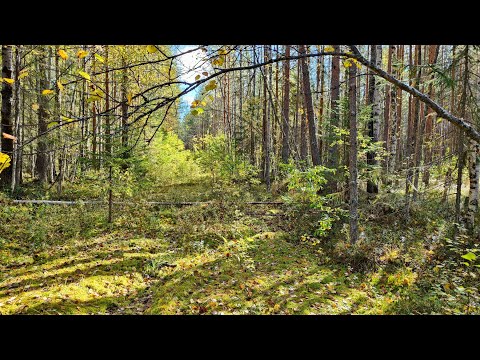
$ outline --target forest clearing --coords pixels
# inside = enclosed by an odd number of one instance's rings
[[[429,314],[478,314],[480,302],[478,184],[480,169],[480,118],[479,105],[480,47],[473,45],[8,45],[2,45],[0,181],[0,314],[202,315]]]

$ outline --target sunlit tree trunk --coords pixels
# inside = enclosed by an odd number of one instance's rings
[[[314,113],[310,82],[310,74],[307,63],[306,58],[301,59],[302,74],[303,86],[304,102],[307,119],[309,134],[310,151],[313,165],[316,166],[321,164],[320,157],[320,152],[318,147]],[[300,54],[306,54],[306,49],[305,45],[300,45]]]
[[[47,131],[48,103],[47,95],[42,95],[42,90],[48,89],[47,74],[48,69],[47,60],[48,53],[46,48],[42,46],[42,53],[38,62],[38,70],[39,78],[37,79],[38,85],[37,94],[39,107],[38,112],[38,119],[37,136],[39,136],[37,149],[36,164],[36,171],[38,178],[41,183],[46,183],[48,179],[47,165],[47,146],[45,136],[41,135]]]
[[[284,82],[283,93],[282,119],[282,162],[287,163],[290,155],[289,150],[289,122],[290,100],[290,61],[286,60],[283,65],[283,78]],[[285,56],[288,58],[290,55],[290,45],[285,45]]]

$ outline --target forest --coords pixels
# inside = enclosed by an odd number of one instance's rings
[[[0,179],[0,314],[46,315],[318,315],[323,314],[448,315],[479,314],[480,234],[478,207],[480,164],[480,46],[472,45],[281,45],[2,45]]]

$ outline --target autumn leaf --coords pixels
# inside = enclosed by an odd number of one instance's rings
[[[28,72],[28,71],[23,70],[19,73],[18,78],[19,80],[24,78],[27,77],[29,73]]]
[[[96,59],[102,63],[105,63],[105,58],[96,53],[94,55]]]
[[[200,80],[201,76],[200,75],[196,75],[195,77],[195,81],[196,81]]]
[[[208,76],[208,72],[202,72],[202,76],[203,74],[206,78]]]
[[[54,93],[54,91],[50,89],[46,89],[42,91],[42,95],[48,95]]]
[[[78,74],[87,80],[90,80],[91,78],[89,74],[85,72],[81,71],[78,71]]]
[[[35,111],[37,111],[39,108],[39,104],[35,103],[34,102],[31,106],[31,108]]]
[[[328,46],[324,48],[324,52],[333,52],[335,50],[332,46]]]
[[[216,81],[214,80],[212,80],[206,85],[205,90],[207,91],[214,90],[217,86]]]
[[[158,49],[153,45],[148,45],[146,48],[148,53],[154,53],[158,51]]]
[[[61,117],[62,121],[69,122],[74,121],[74,119],[70,118],[67,117],[62,115]]]
[[[222,66],[224,64],[224,60],[223,57],[219,57],[217,58],[212,61],[212,65],[217,66]]]
[[[8,134],[4,132],[2,134],[3,138],[8,139],[10,139],[16,142],[17,138],[15,136]]]
[[[131,105],[133,96],[132,93],[129,93],[127,96],[127,104],[130,105]]]
[[[63,49],[59,49],[58,51],[58,55],[64,60],[67,60],[68,58],[68,54]]]
[[[87,103],[94,102],[102,99],[101,98],[101,97],[97,95],[93,95],[89,97],[88,97],[86,101]]]
[[[96,89],[91,93],[98,96],[101,98],[104,98],[105,97],[105,93],[100,89]]]
[[[48,129],[57,125],[58,125],[58,122],[54,121],[50,122],[47,126],[47,130]]]
[[[76,55],[77,57],[77,58],[81,59],[87,56],[88,54],[88,52],[84,50],[79,50]]]
[[[11,85],[12,84],[16,81],[15,80],[10,78],[3,78],[3,82],[4,81],[9,84]]]
[[[1,152],[0,153],[0,173],[5,169],[10,166],[10,162],[11,160],[9,156],[10,155],[5,154]]]
[[[60,91],[63,91],[64,89],[64,87],[60,80],[57,81],[57,86]]]

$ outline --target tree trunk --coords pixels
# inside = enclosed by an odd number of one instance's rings
[[[283,91],[282,122],[282,162],[287,163],[290,155],[289,152],[289,119],[290,97],[290,61],[286,60],[283,65],[283,69],[284,87]],[[285,56],[288,57],[290,56],[290,45],[285,45]]]
[[[433,126],[436,122],[436,114],[434,110],[430,107],[428,107],[427,115],[425,121],[425,141],[426,145],[425,150],[425,168],[423,176],[423,181],[426,187],[428,187],[430,178],[430,171],[429,173],[430,164],[432,161],[432,151],[433,143],[432,145]],[[429,50],[428,61],[429,65],[434,65],[437,60],[439,45],[429,45]],[[429,86],[428,96],[433,99],[435,93],[435,89],[432,82]],[[433,81],[435,72],[431,71],[430,80]]]
[[[378,140],[381,100],[380,87],[380,78],[372,74],[369,83],[369,103],[372,109],[370,119],[368,123],[368,134],[372,143],[378,142]],[[381,67],[382,59],[382,45],[371,45],[371,62],[378,67]],[[378,185],[372,179],[368,179],[367,184],[367,192],[370,194],[378,194]],[[367,163],[371,168],[377,165],[376,152],[370,150],[367,154]]]
[[[478,208],[478,185],[480,169],[480,145],[474,140],[470,139],[469,143],[470,145],[468,154],[469,172],[469,182],[470,180],[469,188],[468,207],[466,216],[467,222],[467,228],[473,233],[475,222],[475,216],[477,212]]]
[[[122,154],[122,159],[128,159],[130,155],[128,149],[128,102],[127,104],[128,98],[128,81],[127,70],[123,68],[122,72],[121,95],[122,100],[121,109],[121,130],[122,138],[121,136]],[[126,57],[122,57],[122,64],[124,68],[126,64]],[[125,169],[126,164],[124,164]]]
[[[384,120],[383,136],[384,146],[385,151],[389,153],[390,149],[391,119],[392,118],[391,113],[395,108],[394,103],[392,105],[392,100],[394,100],[394,95],[391,90],[391,86],[388,82],[385,88],[385,92]],[[395,47],[393,44],[388,47],[387,72],[392,75],[392,60]],[[388,166],[389,164],[389,159],[387,156],[384,163],[387,174],[389,170]]]
[[[1,132],[6,134],[13,135],[12,107],[13,95],[13,88],[14,84],[8,84],[7,82],[3,81],[1,93],[2,97],[1,118]],[[12,45],[2,45],[2,77],[12,79]],[[11,165],[15,160],[13,150],[13,139],[8,138],[1,136],[1,151],[11,157]],[[0,184],[5,188],[10,187],[12,180],[12,165],[3,170],[0,179]]]
[[[42,134],[47,131],[48,101],[47,95],[42,95],[42,90],[48,89],[47,74],[48,69],[47,62],[47,55],[46,48],[42,46],[42,53],[40,56],[38,67],[39,71],[38,88],[38,102],[39,106],[38,113],[38,135]],[[47,161],[47,146],[45,136],[39,136],[38,142],[35,169],[39,180],[42,184],[48,182]]]
[[[350,133],[349,166],[349,192],[350,214],[350,239],[351,243],[356,243],[358,239],[358,184],[357,180],[358,176],[357,161],[357,153],[358,149],[357,142],[357,130],[356,107],[356,66],[354,65],[349,67],[349,117]]]
[[[318,147],[316,131],[314,110],[310,84],[310,75],[307,63],[305,58],[301,59],[302,74],[303,86],[304,102],[307,118],[309,134],[310,151],[313,165],[316,166],[321,164],[320,157],[320,152]],[[300,54],[306,54],[306,45],[300,45]]]
[[[462,131],[459,131],[458,140],[458,151],[457,168],[458,170],[457,175],[456,190],[455,213],[455,223],[460,223],[461,207],[461,193],[463,178],[463,170],[465,161],[464,146],[464,135]],[[468,81],[469,64],[469,60],[468,56],[469,46],[467,45],[465,49],[464,61],[462,93],[460,103],[460,115],[463,119],[466,113],[466,100]]]
[[[264,76],[263,99],[263,142],[262,146],[263,152],[263,156],[262,177],[265,182],[268,192],[271,186],[270,181],[270,135],[271,137],[270,128],[270,112],[268,98],[268,83],[269,65],[265,67],[266,76]],[[264,45],[264,61],[268,61],[270,58],[270,54],[268,45]]]

